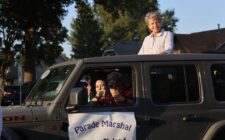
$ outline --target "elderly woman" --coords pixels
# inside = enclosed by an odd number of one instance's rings
[[[142,45],[141,49],[140,49],[138,54],[140,55],[147,54],[171,54],[173,50],[174,45],[173,40],[173,33],[169,31],[165,31],[164,29],[161,29],[161,18],[160,13],[156,12],[148,12],[145,17],[145,21],[147,25],[151,32],[151,34],[146,37],[145,38]]]

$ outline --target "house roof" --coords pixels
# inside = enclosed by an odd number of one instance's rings
[[[175,37],[177,41],[179,41],[182,46],[175,46],[178,47],[183,47],[188,53],[191,52],[197,52],[212,51],[216,51],[220,49],[225,43],[225,28],[223,28],[221,29],[211,30],[207,31],[199,32],[188,34],[176,34]]]

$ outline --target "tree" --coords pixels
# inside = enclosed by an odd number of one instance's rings
[[[162,13],[162,28],[164,28],[166,30],[173,31],[174,33],[176,25],[176,24],[178,21],[178,20],[175,16],[174,18],[175,12],[174,10],[166,10],[166,11]]]
[[[77,15],[76,19],[74,19],[72,25],[71,23],[72,29],[72,31],[70,37],[70,41],[72,45],[72,50],[74,53],[75,54],[71,56],[75,58],[80,58],[89,57],[98,56],[102,54],[101,49],[102,44],[101,43],[101,38],[103,31],[91,8],[90,4],[85,0],[77,0],[75,8],[77,9]]]
[[[17,21],[16,21],[12,18],[7,18],[7,17],[4,13],[2,7],[0,10],[0,47],[1,60],[0,63],[0,73],[3,77],[4,80],[5,75],[5,71],[8,67],[12,66],[11,65],[15,60],[14,54],[16,53],[16,47],[19,45],[15,43],[17,42],[15,41],[22,39],[21,33],[22,34],[21,30],[15,25],[17,25]],[[1,4],[3,4],[2,2]],[[5,2],[4,4],[6,4]]]
[[[23,56],[24,74],[24,80],[25,82],[34,80],[34,76],[35,68],[36,64],[40,64],[41,59],[47,64],[51,65],[50,64],[54,63],[55,58],[59,56],[63,50],[59,43],[65,42],[64,41],[67,36],[67,32],[66,28],[62,26],[61,21],[66,12],[65,8],[74,1],[72,0],[62,0],[60,1],[50,0],[5,0],[0,2],[2,7],[1,11],[1,18],[2,16],[6,19],[6,23],[0,23],[3,27],[9,28],[10,24],[10,21],[14,21],[16,25],[13,25],[12,29],[17,29],[20,31],[14,30],[11,32],[6,32],[5,36],[10,36],[18,34],[19,38],[11,38],[13,43],[9,45],[10,50],[15,50],[14,55],[19,52]],[[4,35],[0,35],[1,38]],[[18,44],[13,44],[16,42]]]
[[[141,39],[142,39],[147,35],[149,31],[144,21],[144,17],[147,12],[152,11],[159,11],[158,5],[159,7],[159,5],[157,0],[131,0],[133,1],[127,0],[109,0],[105,1],[101,0],[94,0],[94,5],[96,12],[100,17],[102,25],[103,23],[104,29],[104,35],[103,39],[105,42],[104,47],[109,47],[109,43],[106,42],[109,40],[111,41],[110,45],[118,42],[122,40],[132,40],[135,36],[140,38]],[[163,15],[167,21],[165,23],[165,27],[170,27],[165,29],[168,29],[173,30],[176,25],[177,20],[174,16],[174,12],[167,11]],[[166,15],[169,14],[169,16]]]

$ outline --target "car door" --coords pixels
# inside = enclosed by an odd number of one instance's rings
[[[118,112],[127,113],[131,112],[134,113],[134,117],[136,117],[136,110],[141,110],[139,105],[139,101],[138,101],[141,95],[139,95],[140,89],[140,84],[136,84],[141,82],[139,78],[137,77],[140,77],[140,64],[136,63],[128,63],[130,64],[124,63],[102,63],[100,64],[88,64],[83,67],[80,71],[78,81],[75,81],[74,85],[75,89],[78,86],[85,86],[85,84],[83,84],[83,81],[92,81],[89,83],[91,86],[92,92],[95,92],[95,81],[97,81],[97,79],[101,79],[106,81],[106,85],[107,83],[108,85],[107,80],[109,74],[116,71],[117,72],[121,73],[123,75],[122,78],[130,78],[128,79],[123,79],[120,81],[126,81],[126,82],[123,86],[131,84],[132,88],[131,88],[133,93],[132,94],[133,98],[132,103],[125,104],[123,105],[93,104],[92,103],[82,104],[77,105],[75,110],[71,113],[69,114],[74,114],[76,117],[76,114],[91,114],[87,117],[92,117],[93,113],[106,113],[110,112],[114,113]],[[83,121],[85,120],[81,120],[79,121]]]
[[[225,115],[224,111],[225,105],[225,62],[223,61],[213,61],[211,62],[207,62],[208,64],[206,68],[204,68],[208,70],[207,73],[208,77],[207,75],[208,80],[207,81],[210,86],[207,87],[207,88],[210,93],[210,104],[209,108],[211,111],[212,120],[212,124],[210,128],[211,132],[210,130],[205,137],[205,138],[209,139],[211,138],[216,140],[223,139],[225,138],[225,125],[224,121]]]
[[[181,139],[194,140],[198,140],[202,138],[204,133],[207,129],[210,123],[210,114],[207,108],[207,101],[204,96],[203,83],[204,71],[201,67],[201,62],[171,62],[161,63],[159,62],[155,63],[144,63],[145,78],[146,93],[151,99],[148,107],[149,111],[145,113],[146,128],[148,128],[144,131],[149,131],[146,139],[156,140],[160,139],[164,140]]]

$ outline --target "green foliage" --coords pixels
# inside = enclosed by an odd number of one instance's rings
[[[65,40],[67,36],[67,32],[66,28],[62,26],[61,21],[63,17],[66,13],[66,7],[74,1],[72,0],[63,0],[59,1],[51,0],[2,0],[0,3],[1,7],[0,24],[0,36],[3,41],[4,46],[0,46],[2,49],[6,49],[16,55],[17,53],[22,54],[24,62],[25,67],[25,71],[29,71],[36,66],[34,64],[39,64],[42,59],[46,64],[50,65],[54,63],[55,58],[59,56],[63,50],[60,44]]]
[[[104,46],[105,48],[118,42],[124,40],[131,40],[135,37],[142,38],[147,35],[148,31],[144,22],[144,16],[146,12],[150,11],[154,11],[158,10],[158,4],[157,0],[131,0],[133,1],[127,0],[106,0],[108,1],[95,0],[94,6],[97,14],[98,13],[100,15],[102,24],[104,25],[104,38],[105,42]],[[110,44],[106,42],[110,38],[111,42]]]
[[[89,57],[98,56],[102,54],[101,49],[102,44],[101,43],[101,38],[103,31],[101,27],[90,6],[86,0],[77,0],[76,3],[77,14],[77,18],[73,20],[73,23],[71,24],[73,32],[72,30],[70,37],[70,41],[73,47],[72,50],[74,53],[75,54],[71,56],[75,58],[80,58]]]
[[[21,30],[17,26],[18,23],[12,18],[8,18],[5,14],[3,8],[1,6],[0,21],[0,56],[1,54],[0,63],[0,75],[1,73],[4,77],[4,68],[6,68],[10,66],[15,60],[16,49],[18,45],[16,42],[17,40],[22,39],[22,37],[21,35],[23,34]],[[3,3],[6,4],[8,3]]]
[[[138,37],[141,41],[148,33],[149,35],[149,31],[144,21],[144,17],[147,12],[154,11],[159,11],[158,5],[159,7],[159,5],[157,0],[94,0],[94,6],[96,13],[100,16],[100,20],[104,27],[104,34],[103,38],[104,42],[104,48],[106,48],[120,41],[125,40],[133,40],[134,37]],[[165,29],[169,29],[169,30],[173,31],[176,26],[176,22],[179,20],[174,17],[174,11],[171,11],[167,10],[166,12],[162,14],[164,18],[162,18],[166,21],[163,21]],[[110,43],[108,42],[110,39]]]
[[[14,21],[3,16],[0,16],[0,23],[3,23],[1,24],[0,25],[0,40],[1,38],[0,53],[4,54],[3,55],[3,62],[2,60],[1,64],[8,65],[8,66],[12,63],[14,62],[14,50],[11,49],[12,45],[14,48],[15,41],[20,38],[22,37],[20,36],[21,32],[20,29],[15,28],[15,24],[16,24]],[[10,26],[5,26],[7,24]],[[15,31],[15,34],[11,34],[14,33]]]
[[[71,34],[70,40],[72,44],[75,58],[81,58],[86,57],[95,56],[99,53],[91,53],[95,51],[99,52],[99,48],[105,49],[121,41],[126,40],[131,40],[135,39],[144,40],[142,39],[150,33],[144,21],[144,17],[147,12],[154,11],[159,11],[159,5],[157,0],[93,0],[94,13],[90,6],[87,2],[87,0],[77,0],[76,3],[77,4],[76,8],[78,13],[77,17],[73,22],[72,27],[73,31]],[[163,27],[167,30],[174,31],[175,26],[178,19],[174,17],[174,10],[167,10],[162,14],[163,20]],[[97,40],[95,40],[98,45],[93,45],[93,36]],[[92,30],[96,28],[100,33],[98,34]],[[103,34],[101,37],[101,27],[103,30]],[[92,27],[96,26],[95,28]]]
[[[174,31],[176,26],[176,24],[178,21],[178,20],[175,16],[174,18],[175,12],[174,10],[166,10],[166,11],[162,13],[162,28],[164,28],[166,30]]]

